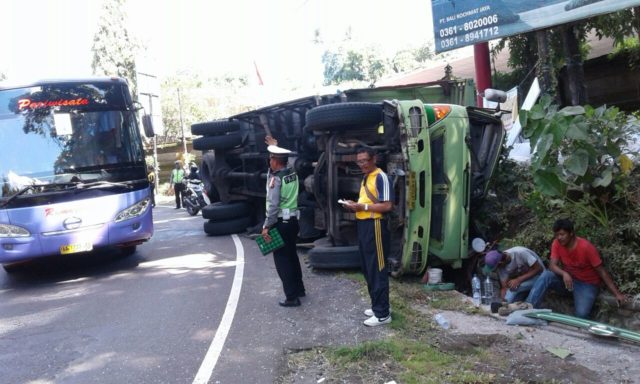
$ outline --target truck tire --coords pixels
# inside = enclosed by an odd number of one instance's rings
[[[306,126],[310,129],[315,131],[322,130],[328,130],[337,131],[360,127],[372,126],[382,122],[382,104],[378,103],[358,102],[351,102],[349,103],[338,103],[319,106],[308,111],[306,115]]]
[[[213,184],[213,179],[212,172],[215,168],[215,154],[211,152],[207,152],[203,154],[203,155],[200,167],[200,175],[205,191],[211,202],[215,202],[219,201],[219,196],[218,192],[216,188]]]
[[[351,246],[331,246],[325,238],[314,241],[315,247],[309,250],[308,254],[309,266],[320,269],[361,269],[361,261],[359,252],[359,248],[357,245]]]
[[[244,232],[250,224],[250,217],[241,217],[223,221],[206,221],[204,224],[204,232],[208,234],[213,236],[226,235],[236,233]]]
[[[240,201],[238,202],[231,202],[226,204],[221,202],[210,204],[202,209],[202,214],[203,218],[218,222],[248,216],[250,212],[250,204]]]
[[[221,120],[209,121],[211,122],[198,123],[191,125],[191,131],[193,135],[212,136],[221,135],[232,132],[236,132],[240,129],[240,125],[238,121]]]
[[[193,140],[193,149],[202,151],[207,150],[223,150],[233,148],[241,144],[242,140],[242,136],[236,132],[227,135],[211,136],[206,136],[199,138]]]

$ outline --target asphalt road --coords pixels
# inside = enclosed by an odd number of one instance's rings
[[[358,284],[331,272],[315,272],[303,267],[308,294],[299,308],[282,308],[276,304],[283,294],[271,258],[261,256],[253,240],[241,235],[214,237],[206,236],[202,230],[203,220],[200,216],[191,217],[183,210],[174,210],[168,202],[154,208],[155,234],[151,241],[140,246],[135,254],[127,258],[119,257],[118,252],[104,252],[86,256],[68,256],[37,261],[21,272],[10,276],[0,270],[0,383],[7,383],[271,383],[285,371],[285,354],[320,345],[348,344],[380,336],[386,329],[364,327],[362,311],[367,305],[358,289]]]

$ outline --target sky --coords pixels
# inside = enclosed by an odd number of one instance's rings
[[[265,85],[294,84],[301,86],[315,86],[322,82],[322,66],[320,58],[324,48],[336,45],[350,28],[355,41],[364,46],[376,45],[383,53],[392,53],[404,48],[414,48],[433,38],[430,2],[426,0],[280,0],[274,1],[240,0],[225,1],[213,0],[128,0],[126,7],[130,30],[147,48],[145,56],[138,60],[138,70],[162,77],[183,70],[213,77],[228,73],[245,74],[256,80],[254,64],[258,68]],[[31,81],[44,78],[79,77],[91,75],[91,46],[102,4],[102,0],[1,0],[0,13],[4,16],[0,28],[4,48],[0,58],[0,69],[12,82]],[[321,37],[327,46],[320,47],[312,42],[316,28],[320,30]]]

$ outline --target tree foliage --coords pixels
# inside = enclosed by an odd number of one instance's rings
[[[322,57],[322,61],[325,66],[324,73],[324,85],[339,84],[346,81],[356,81],[361,82],[374,83],[383,75],[387,72],[386,63],[380,58],[375,49],[371,47],[364,49],[360,49],[340,47],[337,51],[325,51]]]
[[[346,82],[361,82],[371,86],[383,77],[390,74],[407,72],[424,66],[426,62],[434,57],[432,47],[428,43],[413,49],[401,49],[389,57],[385,57],[376,46],[356,47],[352,40],[352,31],[348,29],[342,42],[325,50],[322,56],[322,62],[324,66],[324,85],[336,85]],[[324,44],[320,31],[316,29],[313,39],[314,43],[320,45]]]
[[[586,36],[592,31],[599,39],[606,38],[612,38],[616,47],[625,44],[625,38],[635,35],[635,41],[640,33],[640,12],[637,8],[624,10],[613,13],[597,16],[572,24],[576,33],[583,59],[587,57],[589,49]],[[531,76],[527,76],[538,62],[538,49],[534,31],[501,39],[491,52],[494,56],[508,46],[509,50],[508,66],[513,70],[509,77],[499,73],[496,77],[504,82],[499,85],[504,88],[509,88],[519,84],[520,82],[525,81],[522,85],[526,88],[532,80]],[[561,36],[561,26],[547,30],[549,34],[552,71],[554,76],[566,63]]]
[[[574,208],[588,213],[603,226],[608,227],[608,213],[610,209],[629,209],[625,205],[629,200],[626,187],[628,176],[633,166],[631,159],[639,155],[629,147],[629,139],[640,137],[640,126],[635,116],[626,114],[613,107],[572,106],[559,109],[549,96],[545,96],[529,111],[521,111],[520,120],[526,137],[530,138],[531,148],[536,150],[532,154],[531,169],[536,189],[542,194],[552,198],[558,199]]]
[[[182,129],[180,123],[180,114],[184,125],[185,134],[189,135],[191,124],[207,121],[225,117],[242,112],[249,108],[246,99],[241,92],[246,88],[248,81],[245,77],[240,77],[228,74],[213,79],[203,78],[199,75],[189,72],[181,72],[165,78],[161,85],[161,97],[163,122],[165,129],[165,140],[171,140],[182,136]],[[181,96],[178,100],[178,91]]]
[[[98,22],[98,27],[93,39],[92,52],[93,52],[92,65],[92,70],[95,75],[117,76],[124,78],[128,81],[133,98],[137,100],[137,91],[136,68],[135,58],[140,47],[134,38],[127,29],[127,18],[124,11],[124,7],[126,0],[105,0],[102,9],[102,13]]]

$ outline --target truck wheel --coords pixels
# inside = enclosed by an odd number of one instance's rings
[[[240,125],[238,121],[220,120],[206,122],[202,123],[198,123],[191,125],[191,130],[192,134],[196,135],[211,136],[221,135],[232,132],[236,132],[240,129]]]
[[[241,144],[242,140],[242,136],[237,132],[226,135],[212,136],[206,136],[199,138],[193,140],[193,149],[202,151],[207,150],[223,150],[233,148]]]
[[[236,202],[225,203],[219,202],[208,205],[202,209],[202,217],[216,222],[248,216],[250,212],[250,204],[240,201]]]
[[[203,155],[200,167],[200,176],[204,186],[205,191],[211,202],[219,201],[219,196],[217,191],[215,187],[212,182],[213,179],[211,171],[215,169],[215,154],[211,152],[207,152],[203,154]]]
[[[338,103],[319,106],[308,111],[306,115],[306,126],[315,131],[322,130],[330,130],[337,131],[349,129],[355,127],[363,127],[376,125],[382,122],[382,105],[379,103],[355,102],[349,103]]]
[[[250,224],[250,217],[242,217],[223,221],[208,221],[204,223],[204,232],[210,235],[214,236],[225,235],[242,232],[246,231]]]
[[[324,239],[320,239],[313,243],[315,244],[314,248],[310,249],[308,253],[309,265],[312,267],[322,269],[344,269],[361,268],[361,263],[359,251],[359,247],[357,245],[353,246],[332,246]]]

